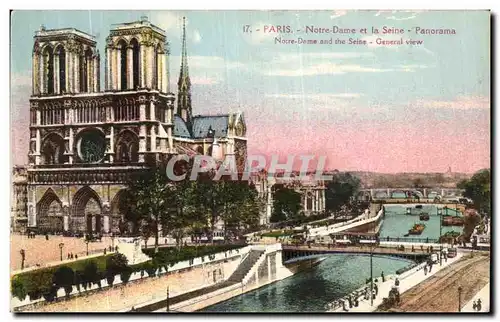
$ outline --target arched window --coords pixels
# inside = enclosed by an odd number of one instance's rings
[[[153,89],[159,89],[159,76],[158,59],[158,55],[161,49],[158,44],[158,46],[155,47],[154,53],[153,72],[154,70],[153,77]]]
[[[66,92],[66,55],[64,47],[60,47],[59,54],[59,84],[60,92],[61,94]]]
[[[132,61],[133,67],[132,65],[133,79],[132,89],[137,89],[139,86],[139,45],[136,39],[132,39],[130,43],[130,44],[132,48]]]
[[[44,56],[44,81],[46,85],[46,93],[49,94],[54,94],[54,63],[52,47],[49,46],[45,48],[43,58]]]
[[[126,42],[122,40],[119,44],[120,52],[120,61],[121,65],[120,72],[121,90],[126,90],[127,88],[127,47]]]
[[[88,92],[89,90],[88,82],[89,78],[89,65],[92,58],[92,52],[90,48],[85,51],[84,56],[80,56],[80,92]]]

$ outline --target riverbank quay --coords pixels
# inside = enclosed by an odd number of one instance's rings
[[[395,284],[395,278],[399,279],[399,292],[402,294],[416,285],[427,279],[445,268],[460,260],[463,256],[468,254],[458,253],[456,257],[447,259],[447,261],[443,260],[441,267],[439,263],[434,264],[431,272],[423,270],[427,263],[422,263],[410,270],[398,276],[392,276],[393,279],[389,279],[384,282],[378,284],[378,293],[377,297],[373,299],[373,306],[370,299],[361,299],[358,306],[350,308],[347,304],[345,311],[342,306],[333,308],[327,311],[339,313],[344,312],[374,312],[382,303],[384,297],[388,297],[389,292]]]
[[[42,299],[30,301],[29,297],[22,301],[16,298],[11,298],[11,311],[18,312],[114,312],[131,307],[136,304],[159,298],[166,294],[168,287],[173,295],[183,293],[191,289],[203,288],[222,281],[233,273],[244,256],[249,253],[251,246],[246,246],[241,248],[213,254],[211,257],[205,256],[179,262],[170,267],[168,271],[157,269],[152,276],[138,272],[132,273],[127,282],[123,283],[120,276],[116,276],[113,286],[109,286],[106,279],[100,280],[100,286],[93,283],[90,288],[78,290],[74,288],[67,298],[61,288],[58,292],[58,299],[54,302],[49,303]]]
[[[295,263],[290,265],[282,265],[281,250],[281,244],[277,244],[270,246],[254,246],[251,250],[262,252],[261,256],[255,261],[249,271],[239,275],[243,276],[240,281],[234,276],[238,276],[238,270],[245,266],[244,260],[233,275],[223,282],[209,287],[188,292],[172,297],[165,297],[159,300],[150,301],[121,312],[127,312],[131,311],[140,312],[194,312],[230,299],[289,277],[301,271],[315,266],[320,263],[323,259],[318,258],[305,260],[299,263]]]

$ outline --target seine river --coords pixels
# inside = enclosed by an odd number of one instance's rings
[[[302,272],[286,279],[201,310],[201,312],[317,312],[325,311],[325,305],[335,299],[340,298],[361,287],[370,275],[370,256],[345,254],[328,255],[326,260],[313,269]],[[424,204],[422,209],[412,209],[413,215],[406,215],[406,205],[386,205],[386,211],[380,234],[381,238],[386,237],[403,237],[414,224],[420,222],[418,212],[426,212],[430,214],[430,220],[425,222],[426,227],[420,238],[430,238],[434,239],[439,237],[439,219],[436,206]],[[375,278],[379,277],[383,270],[385,275],[394,274],[396,270],[411,264],[411,261],[402,259],[386,257],[373,257],[373,273]],[[442,232],[453,231],[461,231],[461,227],[443,227]],[[455,210],[448,210],[448,215],[456,215]],[[445,210],[442,215],[447,215]]]
[[[404,239],[404,236],[413,225],[420,222],[418,213],[422,212],[426,212],[430,215],[429,220],[424,222],[426,227],[420,236],[410,236],[406,238],[429,238],[435,239],[439,238],[440,231],[440,219],[438,215],[437,207],[433,205],[423,205],[422,209],[411,208],[412,215],[406,215],[406,210],[407,206],[403,205],[385,205],[385,214],[380,233],[381,240],[385,237],[399,237]],[[463,227],[443,226],[442,229],[442,233],[453,231],[461,232]],[[454,216],[458,213],[452,209],[448,209],[448,215]],[[446,211],[443,209],[443,215],[446,215]]]
[[[201,312],[315,312],[326,311],[325,305],[333,300],[344,296],[362,286],[370,275],[370,256],[339,254],[327,256],[326,260],[317,266],[288,278],[201,310]],[[394,259],[386,257],[373,257],[373,270],[374,278],[380,277],[382,271],[386,275],[393,274],[399,269],[411,264],[413,262],[402,259]]]

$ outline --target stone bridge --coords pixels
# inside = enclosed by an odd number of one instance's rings
[[[360,189],[360,196],[369,196],[373,199],[406,198],[413,198],[411,197],[435,199],[438,195],[443,198],[452,197],[461,197],[464,191],[463,189],[451,188],[436,187],[434,188],[380,188]]]
[[[416,246],[413,248],[407,246],[401,250],[395,247],[382,247],[378,246],[372,247],[368,245],[364,246],[336,246],[318,245],[308,246],[282,245],[282,256],[284,264],[292,261],[305,259],[307,257],[319,257],[320,255],[337,254],[349,254],[368,255],[372,254],[378,257],[383,256],[398,257],[413,260],[419,262],[421,262],[430,256],[426,249],[422,250]]]

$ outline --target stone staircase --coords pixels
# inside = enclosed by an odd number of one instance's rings
[[[229,282],[236,283],[240,283],[252,268],[259,259],[265,252],[265,251],[250,250],[249,255],[241,262],[241,263],[238,267],[233,273],[227,280]]]

